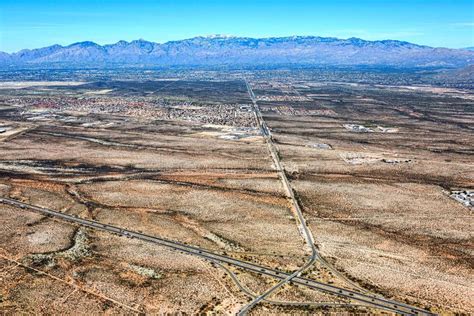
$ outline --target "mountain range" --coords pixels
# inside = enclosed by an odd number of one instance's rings
[[[392,40],[369,41],[357,38],[341,39],[329,37],[303,36],[263,38],[252,38],[215,35],[168,42],[162,44],[143,40],[121,41],[114,44],[101,45],[88,41],[75,43],[67,46],[56,45],[35,49],[27,49],[11,54],[0,52],[0,66],[61,64],[98,66],[111,64],[140,65],[254,65],[287,64],[343,66],[350,65],[376,65],[406,67],[463,67],[474,63],[474,51],[462,49],[435,48],[402,41]]]

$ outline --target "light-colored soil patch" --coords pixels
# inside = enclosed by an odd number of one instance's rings
[[[64,81],[25,81],[23,82],[19,81],[16,81],[12,82],[0,82],[0,89],[19,89],[31,87],[46,86],[76,86],[85,84],[85,82],[76,82],[72,81],[68,82]]]

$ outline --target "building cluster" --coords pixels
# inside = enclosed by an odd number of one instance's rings
[[[347,130],[351,132],[366,133],[370,133],[375,131],[371,128],[365,127],[364,125],[354,124],[343,124],[343,127]]]
[[[44,121],[55,119],[64,121],[75,120],[74,116],[69,118],[64,113],[70,111],[92,114],[113,114],[161,120],[181,120],[199,122],[207,124],[248,127],[255,126],[255,120],[251,106],[239,104],[204,103],[154,97],[120,97],[112,96],[90,97],[55,96],[26,96],[20,98],[16,97],[3,101],[7,104],[15,105],[25,109],[26,119],[32,121]]]
[[[330,109],[310,109],[303,107],[298,107],[287,105],[282,105],[272,106],[266,105],[261,108],[265,108],[266,111],[274,112],[280,115],[289,116],[337,116],[337,114],[334,110]]]
[[[260,96],[257,96],[257,100],[260,101],[287,101],[294,102],[311,101],[312,99],[308,97],[300,95],[264,95]]]
[[[363,125],[357,124],[343,124],[343,127],[347,130],[351,132],[366,133],[378,132],[381,133],[394,133],[398,132],[398,128],[388,127],[379,126],[373,127],[368,127]]]

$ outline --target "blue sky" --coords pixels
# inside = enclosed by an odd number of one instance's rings
[[[163,42],[188,38],[200,35],[221,34],[256,37],[303,35],[331,36],[340,38],[357,37],[370,40],[383,39],[398,39],[426,45],[456,48],[474,46],[474,0],[344,0],[195,0],[144,0],[104,0],[100,1],[86,0],[0,0],[0,51],[12,52],[25,48],[34,48],[57,44],[65,45],[75,42],[89,40],[102,44],[113,43],[119,40],[132,40],[141,38],[152,41]]]

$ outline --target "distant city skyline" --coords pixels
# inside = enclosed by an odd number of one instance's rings
[[[344,38],[357,37],[368,40],[393,39],[437,47],[461,48],[474,46],[474,2],[462,0],[456,1],[440,0],[436,1],[408,0],[391,1],[373,0],[348,1],[280,0],[239,0],[220,1],[212,0],[192,1],[188,0],[178,1],[167,0],[159,1],[146,0],[142,1],[118,0],[112,1],[55,1],[27,0],[21,1],[3,0],[0,4],[0,51],[12,53],[25,48],[37,48],[55,44],[66,45],[81,41],[93,41],[102,45],[124,40],[129,41],[141,38],[158,43],[213,34],[222,34],[249,37],[274,37],[303,35]]]

